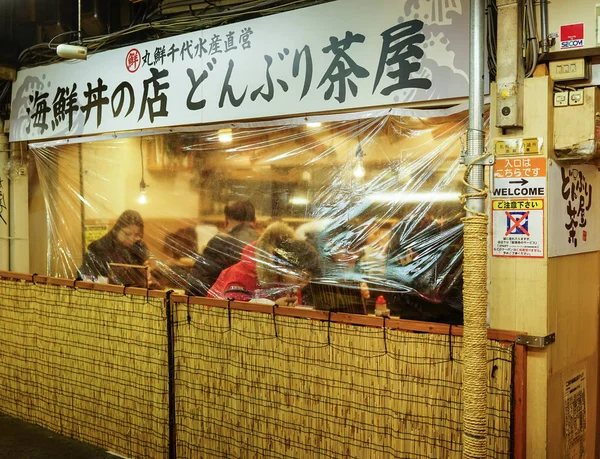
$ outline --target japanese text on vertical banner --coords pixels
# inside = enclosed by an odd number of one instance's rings
[[[86,62],[70,62],[20,71],[13,89],[11,135],[13,141],[135,129],[341,109],[461,96],[468,92],[467,40],[456,40],[456,28],[468,21],[468,3],[464,0],[451,2],[440,11],[428,13],[428,7],[404,2],[341,0],[335,2],[254,20],[214,28],[110,51],[93,56]]]

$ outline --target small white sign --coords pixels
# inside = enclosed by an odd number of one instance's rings
[[[549,184],[549,227],[548,231],[549,249],[549,256],[554,257],[600,250],[600,173],[594,165],[581,165],[563,166],[550,159]]]
[[[544,197],[546,194],[546,159],[543,157],[520,157],[516,158],[497,159],[494,168],[493,187],[492,196],[496,199],[517,199],[537,197]]]
[[[493,256],[520,258],[544,258],[544,199],[523,200],[492,200],[492,224]]]

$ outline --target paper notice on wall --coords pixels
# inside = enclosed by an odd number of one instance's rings
[[[86,249],[92,242],[99,239],[108,233],[108,225],[85,225],[85,245]]]
[[[565,458],[570,459],[581,458],[585,456],[586,424],[587,407],[586,406],[586,377],[585,369],[565,382],[564,400],[565,412],[565,427],[566,451]]]

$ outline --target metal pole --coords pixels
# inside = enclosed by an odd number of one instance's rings
[[[484,175],[485,169],[483,158],[484,152],[484,98],[484,28],[485,0],[471,0],[470,19],[470,83],[469,128],[467,138],[467,151],[464,158],[468,173],[466,179],[468,186],[466,192],[466,200],[467,216],[463,219],[464,223],[463,301],[464,307],[463,376],[463,458],[487,458],[487,452],[487,271],[487,236],[488,220],[485,210],[486,199]]]
[[[469,80],[470,84],[469,95],[469,124],[467,150],[465,164],[470,164],[473,160],[482,156],[484,149],[484,134],[483,130],[484,122],[484,27],[485,10],[484,0],[471,0],[470,47],[470,59]],[[484,165],[473,165],[467,181],[474,187],[480,189],[484,189]],[[467,207],[476,212],[483,213],[485,201],[483,197],[471,198],[467,201]]]
[[[548,26],[548,0],[540,0],[541,16],[541,32],[542,38],[541,42],[542,48],[542,53],[549,53]]]

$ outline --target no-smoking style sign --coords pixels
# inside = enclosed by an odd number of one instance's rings
[[[540,157],[520,157],[514,158],[498,159],[494,167],[492,194],[492,213],[493,221],[492,226],[493,256],[505,257],[544,258],[544,199],[546,192],[546,175],[547,167],[546,158]]]

